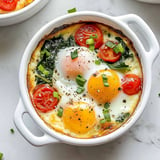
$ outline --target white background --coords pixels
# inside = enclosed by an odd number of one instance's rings
[[[145,110],[138,122],[123,136],[111,143],[99,146],[91,147],[77,147],[64,144],[52,144],[41,147],[35,147],[29,144],[20,134],[16,129],[13,123],[13,117],[19,97],[18,74],[20,61],[25,48],[33,35],[44,25],[51,20],[61,15],[67,14],[67,10],[71,8],[76,7],[78,11],[85,10],[90,10],[99,11],[110,15],[117,16],[132,13],[134,13],[142,17],[149,25],[155,34],[158,40],[160,40],[160,5],[154,5],[141,3],[134,0],[50,0],[49,4],[35,16],[24,22],[19,24],[6,27],[0,27],[0,152],[4,152],[4,160],[82,160],[125,160],[160,160],[160,97],[158,97],[158,93],[160,93],[160,57],[157,58],[153,66],[152,90]],[[35,133],[39,133],[33,124],[33,122],[26,117],[27,123],[34,132]],[[10,134],[10,128],[14,128],[15,132],[14,134]]]

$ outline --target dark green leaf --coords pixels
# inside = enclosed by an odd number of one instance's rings
[[[122,113],[117,117],[116,122],[122,123],[123,122],[128,118],[129,118],[130,114],[129,112],[125,112],[127,113]]]

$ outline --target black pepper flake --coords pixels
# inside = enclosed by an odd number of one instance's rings
[[[83,94],[83,97],[86,97],[86,94]]]
[[[123,89],[120,87],[119,86],[118,91],[121,91]]]
[[[123,99],[123,103],[126,103],[126,99]]]
[[[81,118],[78,118],[78,120],[81,120]]]
[[[98,75],[95,73],[92,75],[95,77]]]
[[[88,126],[85,127],[88,128]]]

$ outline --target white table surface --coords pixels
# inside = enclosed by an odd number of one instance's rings
[[[0,152],[4,152],[4,160],[79,160],[133,160],[160,160],[160,97],[158,97],[158,93],[160,93],[160,57],[157,58],[153,66],[153,77],[152,90],[146,108],[138,122],[123,136],[111,143],[99,146],[91,147],[79,147],[62,144],[52,144],[41,147],[34,147],[25,140],[16,129],[13,122],[13,117],[20,94],[19,95],[18,76],[19,64],[25,48],[33,35],[45,24],[51,20],[61,15],[67,14],[67,10],[71,8],[76,7],[78,11],[85,10],[91,10],[98,11],[115,16],[134,13],[140,16],[149,24],[159,41],[160,39],[160,5],[154,5],[141,3],[134,0],[50,0],[49,4],[40,12],[33,17],[22,23],[6,27],[0,27],[0,101]],[[27,124],[32,128],[34,132],[39,133],[29,118],[26,117]],[[14,128],[15,132],[14,134],[10,134],[10,128]]]

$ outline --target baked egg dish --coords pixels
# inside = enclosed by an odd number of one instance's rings
[[[25,7],[34,1],[35,0],[0,0],[0,14],[10,13],[11,12],[19,10]]]
[[[36,112],[46,125],[55,131],[76,138],[94,138],[110,134],[126,123],[130,118],[134,112],[141,98],[143,82],[143,74],[140,60],[131,40],[124,35],[121,31],[100,23],[94,22],[81,22],[68,25],[64,25],[54,29],[49,35],[47,35],[41,40],[32,54],[28,64],[27,75],[27,86],[31,101]]]

